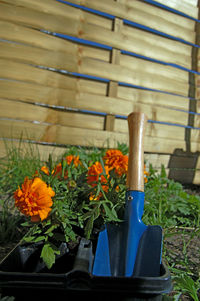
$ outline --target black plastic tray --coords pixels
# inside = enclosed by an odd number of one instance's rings
[[[72,296],[82,296],[88,299],[99,300],[103,298],[107,300],[114,298],[117,300],[162,300],[162,294],[170,292],[171,288],[171,279],[169,271],[164,263],[160,264],[160,277],[99,277],[95,276],[90,273],[93,260],[92,242],[82,239],[78,247],[71,253],[66,244],[60,245],[61,255],[57,257],[55,266],[51,270],[47,270],[41,261],[39,256],[41,247],[41,244],[18,246],[0,263],[0,291],[5,295],[15,296],[17,300],[44,300],[44,298],[51,300],[70,300]]]

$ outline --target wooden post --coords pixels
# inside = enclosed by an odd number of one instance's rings
[[[107,114],[105,120],[105,130],[108,131],[114,131],[115,117],[115,115]],[[110,81],[108,85],[108,96],[113,97],[117,99],[117,96],[118,82],[114,81]],[[113,64],[119,65],[120,63],[120,59],[121,51],[113,48],[111,54],[111,58],[110,63]],[[123,25],[123,20],[118,18],[115,18],[113,22],[113,31],[116,32],[120,32]],[[116,100],[116,104],[117,106],[117,102]]]
[[[188,95],[190,100],[189,101],[189,106],[188,111],[191,112],[197,112],[197,97],[198,99],[196,85],[197,87],[197,82],[195,74],[189,72],[189,90]],[[195,71],[198,71],[198,48],[193,46],[192,49],[192,64],[191,69]],[[187,128],[186,127],[185,132],[186,152],[189,153],[191,152],[191,128]],[[200,26],[199,22],[196,22],[195,27],[196,36],[195,40],[195,44],[200,45]],[[194,127],[195,114],[188,114],[188,126]],[[198,8],[200,9],[200,0],[198,2]],[[200,11],[198,13],[198,19],[200,16]]]

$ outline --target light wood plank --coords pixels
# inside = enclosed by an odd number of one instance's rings
[[[198,185],[200,185],[200,171],[199,170],[195,172],[194,181],[193,179],[193,184]]]
[[[166,53],[167,61],[165,62],[172,62],[175,64],[183,65],[183,60],[185,60],[184,64],[189,68],[191,67],[191,56],[192,46],[185,44],[181,43],[177,41],[164,38],[162,36],[156,35],[152,33],[144,31],[141,32],[141,30],[136,28],[133,30],[132,26],[124,25],[122,28],[122,33],[129,38],[136,39],[141,39],[141,38],[147,43],[153,47],[155,47],[155,46],[161,50],[162,50],[163,56],[164,58],[164,53]]]
[[[38,158],[43,162],[48,161],[49,155],[50,154],[51,154],[54,161],[55,161],[63,156],[62,155],[67,151],[67,148],[49,145],[48,144],[44,145],[18,140],[10,140],[12,139],[2,140],[0,138],[0,159],[6,159],[8,151],[12,151],[14,149],[20,149],[20,153],[23,154],[29,155],[31,156],[32,154]]]
[[[105,131],[93,130],[70,127],[55,125],[48,126],[44,124],[36,124],[28,122],[24,122],[4,120],[0,120],[0,136],[3,138],[7,138],[18,139],[20,138],[32,140],[40,142],[45,142],[62,144],[81,145],[86,146],[109,147],[117,147],[117,142],[124,143],[128,143],[128,134]],[[172,152],[176,148],[185,148],[185,143],[181,140],[177,140],[147,136],[146,135],[144,150],[147,152],[153,152],[168,153]]]
[[[166,21],[170,22],[192,31],[195,31],[195,22],[192,20],[179,15],[150,4],[144,1],[140,1],[134,0],[135,1],[129,0],[120,0],[120,4],[121,3],[128,6],[133,8],[137,8],[143,10],[143,11],[152,15],[155,17],[158,16]],[[196,1],[198,0],[193,0]],[[187,0],[189,1],[191,0]]]
[[[185,131],[184,128],[175,126],[163,125],[165,124],[148,123],[148,125],[146,129],[146,135],[152,137],[156,137],[165,138],[171,140],[171,141],[174,140],[174,144],[176,144],[176,140],[181,140],[179,141],[184,142]],[[115,122],[115,131],[120,133],[128,133],[127,122],[126,120],[122,120],[116,119]],[[143,112],[146,114],[146,113],[144,110]]]
[[[162,76],[177,80],[177,78],[181,81],[185,82],[187,85],[189,80],[188,72],[169,66],[161,65],[163,64],[158,64],[131,56],[127,55],[121,55],[120,58],[120,66],[129,68],[135,71],[137,70],[141,70],[149,74],[151,73],[153,77],[156,73]]]
[[[74,44],[68,41],[42,32],[19,24],[15,24],[13,23],[0,20],[0,37],[5,40],[12,41],[44,49],[50,49],[48,50],[67,52],[72,52],[77,50],[77,48],[76,44]],[[0,18],[1,20],[1,16],[0,14]]]
[[[193,31],[180,27],[181,23],[175,24],[166,19],[161,17],[159,14],[160,9],[154,6],[154,13],[152,13],[153,9],[149,9],[149,5],[145,3],[141,7],[141,3],[137,3],[140,1],[132,1],[132,5],[128,5],[120,2],[118,3],[114,1],[109,1],[103,0],[100,2],[97,0],[84,0],[84,6],[91,7],[95,9],[109,13],[121,18],[129,20],[160,31],[189,41],[194,42],[195,36]],[[82,0],[72,0],[73,3],[83,4]],[[146,4],[147,9],[144,8]],[[195,6],[195,10],[197,9]],[[194,25],[194,20],[193,23]]]
[[[103,130],[104,126],[104,117],[102,116],[89,115],[81,114],[77,112],[61,112],[54,109],[51,109],[19,102],[16,102],[8,100],[0,99],[1,113],[0,117],[5,119],[6,118],[25,121],[30,121],[44,123],[48,125],[56,124],[73,127]],[[147,129],[147,135],[150,136],[162,137],[173,139],[179,139],[184,140],[184,129],[180,127],[175,127],[164,125],[149,123]],[[127,133],[128,129],[126,120],[117,119],[115,122],[115,126],[114,130],[118,133]],[[146,110],[142,106],[141,111],[149,116]],[[137,107],[134,111],[140,111]],[[162,115],[162,112],[159,114]]]
[[[155,92],[139,89],[135,89],[128,87],[119,86],[118,89],[118,97],[124,99],[136,101],[141,103],[152,104],[159,106],[167,107],[177,109],[188,110],[189,103],[188,99],[183,97],[171,95],[165,93],[161,93]]]
[[[18,120],[27,121],[39,122],[47,124],[57,124],[65,126],[69,126],[73,127],[84,128],[100,130],[104,130],[104,117],[102,116],[91,115],[78,113],[79,112],[60,111],[53,109],[48,108],[15,101],[0,99],[0,108],[1,106],[0,118],[6,118]]]
[[[194,129],[192,129],[191,132],[191,141],[196,143],[197,144],[199,144],[199,145],[197,145],[198,149],[196,151],[200,150],[200,136],[200,130]]]
[[[193,5],[193,1],[192,3],[188,3],[188,1],[180,0],[159,0],[158,2],[165,5],[184,13],[192,17],[197,19],[198,17],[198,9],[197,7]]]
[[[104,117],[102,116],[88,115],[76,113],[72,113],[51,108],[42,107],[37,105],[33,105],[17,101],[14,101],[0,98],[0,104],[1,108],[0,117],[33,121],[44,122],[54,124],[58,124],[70,126],[75,126],[77,121],[80,126],[98,129],[104,129]],[[137,111],[144,112],[148,117],[151,120],[168,123],[175,123],[186,125],[188,117],[186,113],[170,110],[160,107],[155,107],[150,105],[133,103],[110,97],[105,97],[99,96],[94,99],[103,106],[98,108],[92,98],[90,94],[81,94],[73,100],[65,98],[66,108],[71,108],[78,110],[84,109],[87,110],[92,110],[95,112],[100,112],[104,111],[104,113],[115,115],[123,114],[126,116],[133,111]],[[127,123],[123,120],[118,120],[116,123],[116,131],[123,132],[127,131]],[[79,103],[74,106],[72,102],[79,98]],[[177,128],[175,137],[177,137],[177,131],[181,128]],[[184,137],[180,136],[178,138],[184,139]],[[171,129],[171,125],[166,127]],[[93,106],[89,104],[93,102]],[[171,133],[174,136],[173,130]]]
[[[30,9],[31,10],[41,12],[41,13],[53,15],[57,17],[64,17],[64,18],[68,17],[72,17],[76,21],[81,18],[82,22],[86,20],[87,18],[88,23],[101,26],[108,29],[112,30],[112,20],[90,13],[81,10],[54,0],[45,0],[41,1],[37,0],[29,0],[28,2],[25,0],[15,0],[14,4],[12,0],[5,0],[4,2],[13,6],[21,7]]]
[[[109,51],[101,49],[90,47],[82,46],[56,37],[54,36],[48,35],[39,31],[28,28],[18,24],[13,24],[9,22],[5,22],[0,20],[0,37],[3,39],[18,42],[29,45],[34,46],[45,49],[70,53],[76,53],[104,60],[109,61]],[[149,45],[148,48],[152,48],[162,56],[163,60],[167,60],[172,63],[183,65],[188,68],[191,68],[191,46],[186,45],[182,44],[180,48],[180,43],[163,38],[150,33],[142,32],[134,27],[134,29],[127,26],[122,26],[124,37],[128,36],[129,39],[141,39],[141,33],[142,35],[142,39]]]
[[[177,79],[176,81],[167,79],[156,74],[153,76],[149,76],[146,72],[140,71],[133,73],[131,69],[112,64],[112,65],[105,62],[94,61],[93,59],[86,58],[79,62],[79,72],[82,73],[89,74],[95,76],[100,76],[104,78],[108,78],[111,80],[118,81],[131,84],[149,88],[152,89],[156,89],[177,94],[187,96],[188,94],[188,85],[183,83]]]
[[[70,86],[65,89],[44,86],[30,83],[1,80],[0,83],[0,97],[5,99],[18,100],[31,103],[38,103],[57,106],[61,106],[66,108],[70,108],[101,112],[117,115],[123,115],[127,116],[132,110],[145,110],[150,119],[157,120],[161,120],[165,122],[171,122],[183,124],[186,124],[187,117],[187,113],[170,110],[172,107],[162,106],[162,100],[164,105],[166,101],[173,102],[180,99],[175,97],[169,98],[167,94],[161,94],[149,91],[135,89],[131,89],[132,95],[128,100],[124,100],[121,98],[110,97],[106,96],[106,90],[104,95],[94,95],[95,89],[99,87],[94,85],[94,90],[92,90],[89,84],[91,82],[86,82],[80,85],[76,80],[71,82],[71,89],[74,85],[74,90],[70,90]],[[124,87],[128,95],[130,88]],[[119,87],[120,90],[123,87]]]
[[[170,55],[166,52],[168,39],[164,38],[165,42],[165,48],[161,48],[156,46],[156,40],[157,38],[155,34],[155,39],[154,44],[150,44],[141,38],[131,38],[127,39],[126,35],[121,33],[113,32],[100,26],[95,25],[85,22],[81,22],[81,16],[79,22],[75,22],[73,18],[63,17],[56,18],[52,15],[46,14],[28,9],[19,7],[13,7],[8,5],[0,4],[0,6],[2,13],[0,16],[1,20],[14,22],[15,23],[19,23],[23,25],[30,26],[37,29],[43,29],[70,35],[99,43],[105,44],[109,46],[134,52],[156,59],[162,60],[168,62],[172,59],[173,61],[173,56],[167,56]],[[186,66],[184,60],[182,60],[182,66]],[[189,64],[186,62],[187,66]]]
[[[140,86],[152,89],[156,89],[181,95],[186,96],[188,95],[188,88],[190,86],[178,80],[176,81],[158,75],[150,76],[147,73],[140,71],[133,73],[131,69],[108,63],[88,58],[84,58],[77,62],[77,59],[70,56],[67,58],[66,56],[65,64],[68,71],[100,77],[106,79],[117,81]],[[56,73],[46,70],[39,69],[25,64],[16,63],[9,60],[4,59],[0,59],[0,77],[5,78],[9,78],[14,80],[18,80],[34,82],[38,82],[45,85],[50,86],[65,88],[67,84],[66,83],[66,79],[64,75]]]
[[[96,49],[88,47],[72,47],[65,52],[55,51],[46,50],[28,46],[5,42],[0,42],[0,58],[15,60],[23,63],[27,63],[37,65],[59,69],[75,70],[73,59],[72,60],[73,64],[69,66],[68,59],[69,55],[75,60],[77,56],[76,64],[78,64],[78,60],[81,58],[85,58],[89,57],[95,59],[102,60],[108,62],[110,61],[110,52],[105,50]],[[162,76],[172,79],[176,80],[177,78],[184,83],[188,84],[188,73],[182,70],[171,67],[158,64],[147,61],[126,55],[119,55],[119,66],[126,67],[135,71],[144,70],[142,71],[150,74]]]
[[[144,156],[144,160],[146,161],[146,165],[148,169],[149,167],[149,165],[152,164],[153,168],[160,170],[160,169],[162,165],[166,168],[168,168],[169,161],[170,159],[170,155],[153,154],[145,153]]]

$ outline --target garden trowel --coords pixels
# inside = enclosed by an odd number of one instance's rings
[[[122,276],[126,277],[149,276],[160,276],[160,270],[162,247],[162,230],[160,226],[147,226],[143,223],[142,218],[144,206],[144,136],[147,119],[146,115],[142,113],[134,112],[128,116],[129,138],[129,159],[128,164],[127,187],[124,221],[118,225],[112,224],[107,224],[103,230],[99,233],[93,266],[92,273],[95,276],[110,276],[115,277]]]

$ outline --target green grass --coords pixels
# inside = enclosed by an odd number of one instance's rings
[[[181,300],[182,296],[186,295],[195,301],[199,300],[200,274],[200,268],[196,265],[196,261],[190,256],[190,242],[195,239],[200,240],[200,197],[186,193],[181,184],[168,179],[163,168],[159,174],[150,166],[150,174],[148,182],[145,186],[145,203],[143,220],[145,224],[162,226],[164,230],[164,238],[163,257],[169,268],[173,279],[174,287],[174,296],[166,296],[167,299],[174,300]],[[18,147],[7,147],[7,156],[0,161],[0,191],[1,195],[0,202],[1,209],[0,214],[0,242],[2,242],[19,239],[23,233],[19,233],[20,225],[23,219],[19,214],[14,207],[13,194],[17,187],[22,184],[26,176],[32,177],[37,169],[38,171],[43,164],[40,159],[39,153],[31,145],[26,148],[21,142]],[[76,155],[79,154],[81,159],[87,164],[91,161],[99,160],[103,152],[96,149],[88,150],[82,148],[72,147],[69,152]],[[171,239],[172,242],[176,241],[178,237],[181,247],[177,253],[176,248],[169,249],[167,243],[167,239]],[[128,149],[126,145],[118,145],[123,153],[127,153]],[[196,254],[197,258],[200,255]]]
[[[18,147],[10,146],[6,145],[6,156],[0,160],[0,225],[0,243],[4,243],[10,241],[10,240],[14,241],[19,239],[24,233],[24,231],[22,231],[20,226],[23,220],[23,217],[19,215],[19,213],[14,206],[13,198],[13,194],[17,187],[22,184],[26,176],[32,177],[35,172],[40,167],[42,163],[40,160],[39,152],[37,152],[37,148],[31,145],[27,145],[20,142],[19,143]]]

